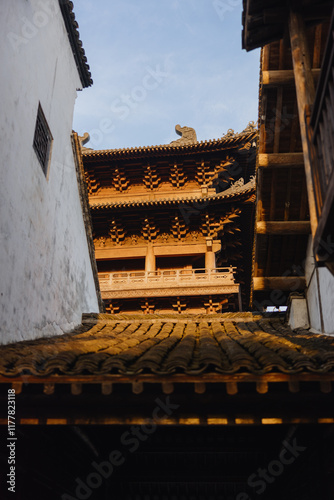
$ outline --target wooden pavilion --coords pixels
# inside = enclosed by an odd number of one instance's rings
[[[191,311],[199,313],[225,310],[234,311],[249,308],[251,299],[252,252],[255,194],[255,165],[257,133],[254,126],[250,125],[243,133],[235,134],[231,131],[221,139],[197,143],[194,130],[183,126],[183,137],[170,145],[101,151],[83,150],[83,165],[87,180],[94,235],[95,249],[102,295],[109,312],[175,312]],[[187,130],[192,138],[184,139]]]

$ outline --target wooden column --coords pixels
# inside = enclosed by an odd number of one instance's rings
[[[215,269],[216,265],[215,253],[212,251],[206,251],[205,256],[205,269]]]
[[[314,82],[311,69],[311,62],[306,34],[306,30],[302,15],[290,9],[289,18],[289,30],[294,73],[296,89],[298,108],[301,136],[303,149],[305,173],[306,177],[312,234],[314,236],[317,225],[317,221],[315,201],[312,177],[310,158],[307,137],[307,133],[305,119],[305,112],[314,104],[315,92]]]
[[[207,270],[211,269],[215,269],[216,265],[216,258],[215,253],[213,250],[213,242],[211,239],[207,239],[206,244],[205,263],[205,269]]]
[[[156,258],[154,252],[153,245],[152,243],[148,243],[148,244],[145,261],[145,271],[148,272],[154,272],[156,269]]]

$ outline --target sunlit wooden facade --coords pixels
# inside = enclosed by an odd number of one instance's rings
[[[251,295],[252,239],[255,199],[255,180],[256,130],[250,125],[243,133],[237,134],[231,132],[220,140],[182,143],[175,142],[171,145],[121,150],[83,151],[83,163],[87,180],[93,225],[96,256],[102,293],[108,312],[176,312],[191,311],[199,313],[227,310],[235,311],[249,308]]]

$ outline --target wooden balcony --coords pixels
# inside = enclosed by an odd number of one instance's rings
[[[308,125],[308,133],[316,208],[318,224],[314,239],[314,250],[318,261],[326,264],[334,275],[334,251],[333,247],[334,239],[334,9],[319,82],[311,116],[306,118]]]
[[[188,296],[193,295],[222,294],[239,293],[239,284],[236,283],[234,277],[235,268],[230,267],[226,268],[204,269],[176,269],[160,270],[152,272],[139,271],[127,272],[99,273],[99,281],[103,299],[113,299],[147,297]]]

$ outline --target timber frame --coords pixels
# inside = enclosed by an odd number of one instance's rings
[[[219,140],[185,143],[176,141],[168,145],[101,151],[83,149],[82,155],[89,195],[89,201],[93,223],[95,250],[103,299],[109,312],[134,312],[141,309],[146,314],[175,311],[179,313],[191,310],[195,313],[248,309],[251,302],[252,249],[255,197],[255,164],[257,132],[253,123],[237,135],[232,130]],[[226,268],[233,268],[234,277],[226,274]]]
[[[333,8],[332,2],[323,1],[301,0],[290,2],[244,0],[242,41],[246,50],[262,47],[261,60],[259,118],[259,146],[257,164],[257,209],[254,287],[256,308],[269,305],[279,306],[284,303],[283,291],[302,291],[305,287],[304,262],[309,235],[313,237],[315,255],[318,266],[334,258],[320,245],[331,237],[332,220],[331,213],[332,188],[323,184],[322,193],[328,192],[327,202],[323,214],[320,213],[319,178],[315,172],[321,171],[314,144],[320,139],[314,136],[313,129],[319,130],[320,103],[327,106],[326,119],[328,124],[323,127],[330,132],[332,123],[328,111],[331,89],[332,48],[326,48],[333,38],[332,30],[327,27]],[[321,155],[327,159],[332,153],[330,147]],[[330,161],[329,169],[333,167],[333,155]],[[329,135],[325,142],[330,143]],[[315,90],[318,84],[317,98]]]

